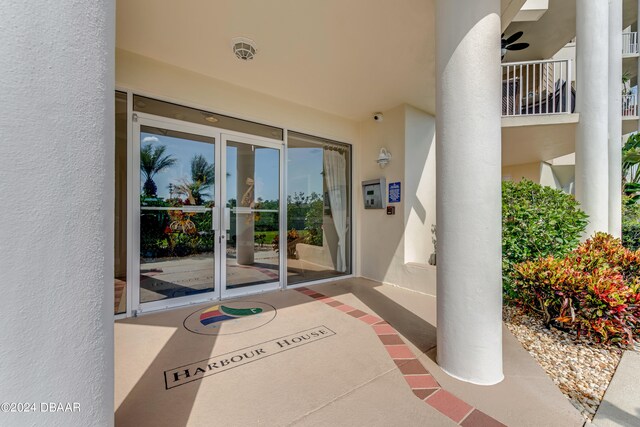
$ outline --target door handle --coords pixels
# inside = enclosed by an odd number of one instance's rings
[[[213,231],[217,231],[219,230],[218,223],[218,210],[214,205],[212,208],[212,229]]]

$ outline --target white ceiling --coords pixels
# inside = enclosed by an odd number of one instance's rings
[[[577,114],[570,115],[557,115],[547,118],[533,116],[523,117],[510,117],[502,119],[502,165],[507,166],[546,161],[575,152],[575,134],[578,118]],[[555,123],[549,124],[552,119]]]
[[[538,21],[524,22],[512,22],[505,31],[507,37],[520,30],[525,33],[518,42],[526,42],[530,44],[530,48],[520,51],[512,51],[507,53],[505,62],[513,62],[543,59],[549,59],[555,54],[576,35],[576,0],[549,0],[549,9]],[[623,29],[637,21],[637,15],[638,5],[637,0],[623,0]]]
[[[117,0],[117,47],[270,95],[358,121],[369,117],[374,111],[383,111],[403,103],[407,103],[433,114],[435,110],[435,85],[434,0],[197,0]],[[258,54],[252,62],[244,63],[236,59],[231,50],[231,39],[238,36],[250,37],[258,44]],[[513,16],[525,0],[501,0],[503,16]]]
[[[352,119],[362,119],[379,110],[385,110],[405,102],[429,112],[435,111],[433,0],[403,0],[400,8],[398,2],[383,0],[215,0],[118,0],[117,5],[117,47],[280,98]],[[258,54],[254,60],[245,63],[236,59],[231,49],[231,39],[237,36],[249,37],[257,42]]]

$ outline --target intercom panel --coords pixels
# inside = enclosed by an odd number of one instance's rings
[[[386,209],[386,178],[379,178],[379,179],[364,181],[362,183],[364,205],[365,209]]]

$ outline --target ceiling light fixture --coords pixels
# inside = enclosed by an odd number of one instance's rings
[[[205,120],[211,123],[216,123],[220,120],[219,119],[212,115],[207,115],[209,116],[205,116]]]
[[[248,61],[252,60],[255,56],[257,52],[257,48],[255,43],[253,40],[243,37],[237,37],[232,39],[232,47],[233,51],[237,58],[243,61]]]

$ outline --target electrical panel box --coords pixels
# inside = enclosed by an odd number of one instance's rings
[[[379,179],[364,181],[362,183],[364,205],[365,209],[386,209],[386,178],[379,178]]]

